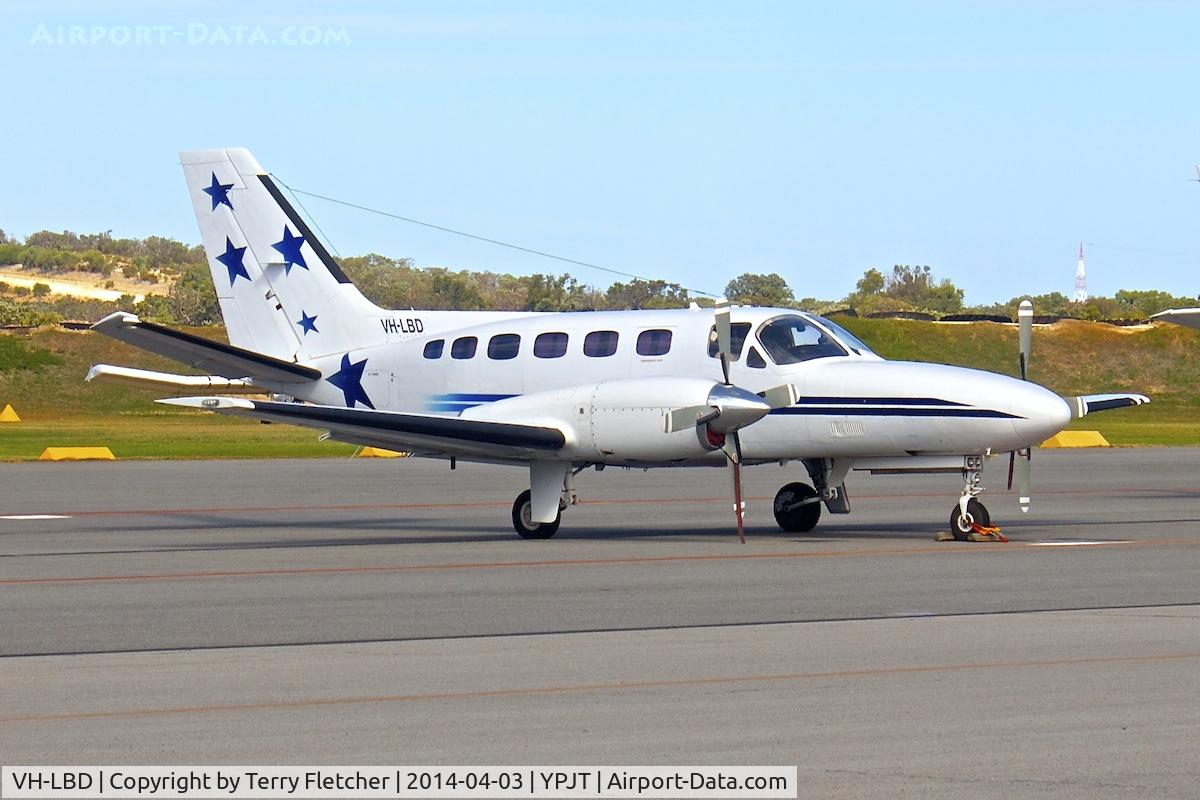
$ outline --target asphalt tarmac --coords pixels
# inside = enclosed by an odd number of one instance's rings
[[[779,485],[803,477],[798,466],[747,468],[748,542],[738,545],[724,470],[588,471],[577,479],[583,503],[567,512],[553,541],[520,541],[510,527],[510,505],[527,478],[520,469],[406,460],[0,464],[0,762],[11,764],[798,764],[802,796],[1075,797],[1195,797],[1200,780],[1200,615],[1200,449],[1037,451],[1033,510],[1022,519],[998,458],[985,472],[985,501],[1010,543],[935,543],[959,491],[958,476],[850,477],[852,515],[826,517],[812,534],[783,534],[771,519],[770,500]]]

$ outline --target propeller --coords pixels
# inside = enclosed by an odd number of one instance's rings
[[[1008,490],[1012,489],[1015,481],[1017,488],[1018,502],[1022,512],[1028,512],[1031,500],[1031,455],[1032,447],[1027,447],[1017,451],[1010,451],[1008,478]],[[1019,363],[1021,380],[1028,380],[1028,367],[1031,350],[1033,309],[1031,301],[1023,300],[1020,304],[1018,311],[1019,339]]]
[[[715,430],[724,436],[722,447],[731,470],[734,507],[739,542],[745,544],[744,517],[745,506],[742,498],[740,474],[742,458],[742,453],[738,429],[745,425],[721,426],[720,413],[716,419],[708,423],[710,432]],[[726,299],[716,304],[715,317],[715,324],[718,342],[718,355],[720,360],[725,390],[745,391],[733,386],[730,380],[730,366],[732,358],[732,337],[730,304]],[[769,412],[770,407],[765,400],[759,401],[766,410],[753,420],[749,420],[749,415],[744,413],[736,416],[744,416],[748,421],[743,424],[750,424]]]
[[[797,399],[796,388],[790,384],[781,385],[756,394],[732,384],[730,380],[730,365],[733,359],[729,301],[722,301],[716,305],[715,318],[719,359],[721,364],[723,383],[712,388],[704,405],[674,409],[666,417],[666,429],[668,433],[700,426],[710,445],[721,447],[731,471],[734,506],[739,541],[745,543],[744,514],[745,506],[742,496],[740,468],[743,460],[739,430],[761,419],[774,409],[793,405]]]

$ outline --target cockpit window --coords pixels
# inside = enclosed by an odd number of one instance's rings
[[[857,354],[874,354],[870,347],[853,334],[843,327],[824,317],[816,317],[817,321],[829,330]]]
[[[740,322],[731,324],[731,359],[736,362],[740,357],[744,343],[750,331],[751,323]],[[713,358],[717,358],[719,345],[716,327],[714,326],[710,329],[708,349],[708,355]]]
[[[758,330],[758,338],[768,356],[777,364],[782,365],[798,363],[819,358],[847,355],[846,351],[817,326],[799,316],[787,315],[771,319]]]

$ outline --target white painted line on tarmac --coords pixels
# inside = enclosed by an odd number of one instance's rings
[[[62,519],[68,519],[73,518],[69,515],[41,514],[31,514],[27,515],[0,515],[0,519],[9,520],[39,520]]]
[[[1116,540],[1094,541],[1082,540],[1080,541],[1058,541],[1036,542],[1030,542],[1024,543],[1028,546],[1057,547],[1083,546],[1113,545],[1134,543],[1134,540]]]

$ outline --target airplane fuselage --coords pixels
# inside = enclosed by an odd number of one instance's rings
[[[571,460],[631,465],[723,465],[722,452],[691,432],[663,433],[663,414],[680,405],[703,402],[703,392],[722,380],[720,364],[709,346],[713,325],[712,309],[696,308],[661,311],[540,313],[389,312],[379,320],[376,342],[357,350],[307,361],[327,377],[296,392],[300,399],[327,405],[371,405],[377,409],[548,424],[565,431]],[[840,328],[823,319],[789,309],[733,307],[732,324],[743,332],[743,343],[731,367],[730,382],[754,393],[788,382],[797,388],[798,403],[775,411],[740,434],[747,463],[818,457],[840,458],[1003,452],[1039,442],[1067,425],[1071,413],[1063,399],[1041,386],[995,373],[936,364],[884,361]],[[348,365],[358,383],[350,393],[340,376]],[[779,346],[780,321],[790,339]],[[664,437],[677,443],[664,451]]]

